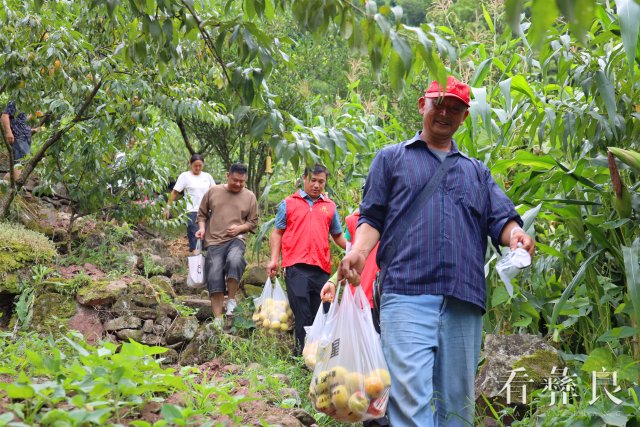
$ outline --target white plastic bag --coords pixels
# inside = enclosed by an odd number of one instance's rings
[[[513,287],[511,283],[511,280],[516,277],[521,270],[527,267],[531,264],[531,256],[525,249],[518,247],[516,250],[507,252],[504,257],[499,260],[496,265],[496,270],[499,276],[504,283],[510,297],[513,297]]]
[[[391,380],[381,347],[380,338],[373,326],[370,306],[361,287],[357,287],[354,293],[345,290],[332,327],[332,339],[328,350],[319,356],[309,389],[309,397],[316,409],[341,422],[359,422],[378,418],[384,415],[388,403]]]
[[[195,289],[201,288],[205,286],[204,270],[205,264],[205,258],[202,254],[202,241],[198,239],[196,247],[197,255],[193,255],[188,257],[188,261],[189,271],[187,281],[187,287]]]
[[[259,298],[254,299],[254,303],[256,310],[252,318],[257,327],[261,327],[274,332],[281,332],[288,331],[292,325],[293,315],[291,308],[289,307],[288,300],[277,278],[273,285],[271,279],[267,277],[263,291]]]
[[[326,348],[330,345],[332,338],[331,334],[333,325],[339,305],[338,301],[340,292],[340,284],[336,291],[334,299],[330,306],[329,310],[325,313],[323,304],[321,303],[317,313],[311,326],[305,326],[306,335],[305,340],[305,345],[302,352],[305,364],[308,368],[313,370],[317,364],[319,350]]]

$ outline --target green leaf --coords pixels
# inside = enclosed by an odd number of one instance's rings
[[[404,87],[404,76],[405,70],[403,61],[395,50],[391,51],[389,66],[389,76],[391,85],[393,89],[396,93],[401,93]]]
[[[618,340],[626,338],[631,337],[638,333],[638,329],[627,326],[622,326],[624,327],[619,327],[613,328],[602,335],[596,341],[605,342],[614,340]]]
[[[612,129],[615,131],[616,103],[615,98],[615,91],[613,82],[606,76],[604,72],[600,70],[596,72],[596,83],[597,89],[601,97],[604,102]]]
[[[507,112],[511,112],[512,108],[511,91],[511,78],[509,78],[499,83],[500,90],[505,100],[506,105],[505,105]]]
[[[611,351],[607,348],[597,348],[592,350],[582,366],[580,370],[587,372],[601,372],[604,367],[605,371],[613,368],[613,357]]]
[[[629,65],[629,71],[632,78],[633,78],[635,66],[636,50],[640,25],[640,4],[633,0],[616,0],[616,5],[620,23],[620,30],[624,48],[626,52]]]
[[[12,399],[30,399],[34,397],[35,393],[33,389],[30,385],[19,384],[15,383],[8,383],[6,384],[0,384],[0,388],[4,389],[8,397]]]
[[[256,13],[255,7],[254,4],[254,0],[244,0],[243,8],[249,20],[251,20],[255,17]]]
[[[511,78],[511,89],[520,92],[524,94],[535,104],[540,104],[538,99],[531,88],[525,77],[521,75],[516,75]]]
[[[546,33],[549,28],[551,28],[559,13],[555,2],[547,0],[534,0],[531,9],[531,20],[532,24],[528,32],[533,46],[536,47],[540,47],[544,39]]]
[[[629,415],[621,411],[612,411],[603,413],[599,412],[597,414],[606,424],[608,426],[624,427],[628,425],[627,423],[629,419]]]
[[[523,7],[524,0],[506,0],[505,4],[505,8],[508,22],[511,29],[514,34],[521,35],[520,24],[521,15]]]
[[[557,164],[551,156],[545,155],[540,156],[523,150],[519,150],[514,158],[509,160],[504,160],[498,161],[490,168],[493,174],[499,174],[514,166],[526,166],[538,170],[548,170],[553,168]]]
[[[489,28],[492,33],[495,33],[495,28],[492,20],[484,4],[482,4],[482,9],[484,18]]]
[[[510,300],[510,297],[508,292],[504,286],[497,286],[493,291],[491,298],[491,307],[496,307]]]
[[[161,409],[161,414],[165,417],[171,422],[175,419],[182,419],[183,417],[181,408],[175,405],[171,404],[164,404]]]
[[[484,80],[490,71],[493,60],[492,58],[488,58],[480,63],[476,68],[473,76],[469,84],[471,87],[475,87],[479,86],[483,84]]]
[[[636,323],[640,322],[640,258],[639,254],[640,250],[640,238],[635,240],[632,247],[621,246],[623,256],[627,287],[634,310]]]
[[[555,328],[558,316],[564,305],[571,295],[574,289],[582,280],[589,266],[595,261],[602,251],[602,248],[594,253],[585,261],[584,261],[572,280],[563,292],[560,298],[554,306],[550,322],[549,323],[549,330]]]
[[[161,39],[162,31],[159,23],[157,20],[153,20],[149,22],[149,30],[150,34],[154,39],[159,40]]]
[[[412,62],[412,52],[411,48],[405,39],[403,38],[394,31],[391,31],[390,36],[394,50],[396,51],[402,60],[404,65],[404,70],[409,70],[411,66]]]
[[[77,351],[79,355],[84,356],[88,356],[90,353],[84,348],[79,344],[74,341],[73,341],[67,337],[63,337],[65,341],[66,341]]]
[[[523,227],[522,227],[525,231],[529,231],[541,209],[542,205],[541,203],[536,206],[528,210],[521,215],[521,218],[523,222]]]

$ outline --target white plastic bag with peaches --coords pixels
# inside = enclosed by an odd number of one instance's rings
[[[380,338],[373,327],[370,306],[362,288],[358,286],[353,293],[345,288],[335,319],[332,323],[331,342],[326,351],[320,352],[309,389],[309,397],[316,409],[341,422],[352,423],[365,421],[382,417],[385,413],[388,402],[391,380],[381,347]]]

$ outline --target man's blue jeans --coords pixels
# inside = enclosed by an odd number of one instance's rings
[[[381,301],[381,335],[383,351],[389,368],[392,380],[388,413],[392,427],[473,426],[474,410],[474,383],[482,337],[482,310],[477,306],[454,298],[435,295],[411,295],[383,294]]]

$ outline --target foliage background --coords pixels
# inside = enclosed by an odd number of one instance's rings
[[[491,248],[487,256],[488,312],[484,319],[486,333],[532,333],[547,336],[564,354],[573,371],[585,377],[594,366],[620,372],[628,391],[638,382],[640,300],[639,163],[608,157],[608,146],[640,152],[639,49],[640,4],[632,0],[600,1],[403,0],[396,3],[247,0],[222,3],[210,1],[51,2],[4,0],[0,9],[2,53],[0,59],[1,102],[16,98],[22,111],[46,113],[37,123],[47,128],[34,138],[34,147],[23,177],[0,192],[2,215],[11,217],[13,202],[35,167],[50,191],[63,191],[73,202],[74,216],[97,215],[168,227],[184,223],[184,215],[166,223],[161,218],[165,192],[172,179],[186,169],[189,152],[202,151],[208,156],[207,169],[220,181],[228,164],[239,159],[250,164],[249,187],[259,195],[263,228],[255,240],[258,251],[274,214],[274,206],[297,186],[303,165],[324,162],[332,172],[328,190],[344,216],[358,204],[359,190],[375,152],[384,145],[403,140],[417,129],[416,101],[430,80],[452,73],[468,81],[473,89],[472,113],[455,137],[463,151],[484,161],[523,215],[528,212],[531,232],[539,242],[533,268],[517,281],[515,295],[509,296],[493,270],[498,255]],[[540,423],[610,421],[611,408],[604,403],[594,409],[583,407],[548,411]],[[618,424],[637,415],[626,406],[619,411]],[[123,162],[116,164],[117,153],[125,153]],[[156,204],[133,203],[148,198]],[[630,391],[627,402],[638,401]],[[274,166],[268,173],[267,157]]]

